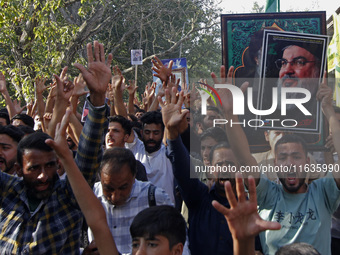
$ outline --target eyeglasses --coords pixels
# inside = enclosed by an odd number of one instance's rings
[[[290,61],[289,61],[285,59],[279,59],[275,61],[276,66],[278,69],[285,68],[287,67],[288,63],[295,67],[295,68],[299,69],[305,66],[308,63],[315,62],[317,61],[308,61],[306,58],[302,57],[297,57]]]

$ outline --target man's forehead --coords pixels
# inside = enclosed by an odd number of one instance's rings
[[[213,110],[207,110],[206,115],[207,116],[218,116],[221,115],[217,112]]]
[[[293,46],[289,46],[284,50],[283,55],[283,57],[287,56],[288,57],[292,56],[293,58],[300,57],[304,57],[308,58],[309,57],[313,57],[314,59],[314,55],[306,49],[296,45],[291,45]]]
[[[279,144],[276,148],[276,154],[285,153],[303,153],[304,155],[304,152],[302,144],[298,143],[291,142],[287,143]]]
[[[23,154],[23,161],[25,161],[27,163],[37,164],[44,163],[51,161],[57,160],[57,158],[56,154],[54,150],[50,151],[46,151],[35,149],[24,149]]]
[[[110,122],[109,124],[109,128],[117,128],[121,129],[122,127],[122,125],[118,122]]]
[[[144,124],[143,129],[146,130],[153,131],[157,130],[161,130],[162,129],[162,125],[159,123],[160,124],[153,123],[149,123],[151,124]]]
[[[236,158],[233,152],[230,148],[228,148],[222,147],[224,148],[219,148],[214,150],[213,155],[213,161],[217,161],[224,160],[236,162]]]
[[[103,186],[107,187],[118,188],[128,184],[133,183],[134,179],[134,177],[131,172],[130,170],[116,171],[118,172],[107,170],[109,171],[104,171],[106,170],[102,171],[101,172],[101,182]]]
[[[12,144],[16,144],[16,143],[12,137],[6,134],[0,134],[0,142],[1,140],[0,144],[10,144],[8,143]]]
[[[214,144],[214,145],[218,143],[218,141],[216,141],[213,137],[209,136],[207,136],[203,138],[202,137],[201,144],[205,143],[203,144]]]

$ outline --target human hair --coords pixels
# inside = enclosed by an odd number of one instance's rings
[[[141,120],[143,126],[143,130],[145,125],[146,124],[161,124],[162,130],[163,132],[164,128],[164,124],[162,120],[162,116],[161,112],[157,111],[149,111],[151,112],[147,112],[141,117],[140,121]]]
[[[5,110],[4,112],[1,108],[2,111],[0,111],[0,118],[2,118],[6,120],[6,124],[9,125],[10,123],[10,119],[8,114]]]
[[[117,147],[113,147],[115,148],[110,148],[106,149],[103,155],[100,166],[100,171],[102,170],[105,165],[110,164],[111,167],[112,165],[111,171],[118,172],[121,168],[123,165],[128,164],[129,167],[133,176],[134,175],[136,174],[136,160],[133,154],[129,149]]]
[[[137,109],[136,113],[139,112],[145,113],[147,112],[143,109],[139,108],[140,109]]]
[[[21,125],[16,127],[21,130],[25,135],[30,134],[36,132],[34,129],[29,126],[25,126]],[[38,130],[37,132],[39,132]]]
[[[207,107],[207,111],[213,111],[222,116],[223,115],[219,109],[220,108],[218,108],[214,106],[208,105]]]
[[[179,243],[185,244],[186,238],[186,225],[185,221],[183,217],[174,207],[167,205],[161,205],[159,206],[155,206],[149,207],[138,213],[135,217],[130,227],[130,233],[132,238],[143,237],[153,238],[157,235],[163,236],[167,238],[169,242],[169,249],[171,250],[173,246]]]
[[[108,117],[109,123],[114,122],[120,123],[121,125],[124,130],[125,134],[126,134],[130,135],[131,133],[132,126],[131,125],[131,121],[130,121],[124,117],[120,115],[116,115],[114,116],[110,116]]]
[[[223,141],[227,142],[228,140],[226,133],[222,128],[218,127],[211,127],[207,129],[203,131],[203,132],[200,136],[200,141],[204,140],[205,138],[210,137],[214,139],[215,141],[219,142],[223,142]]]
[[[138,118],[133,114],[128,114],[128,117],[131,122],[138,122]]]
[[[307,152],[308,152],[307,148],[307,144],[306,143],[300,136],[293,134],[286,134],[279,139],[275,145],[275,151],[274,149],[275,155],[277,150],[277,149],[279,145],[289,143],[294,143],[301,144],[304,152],[305,156],[307,156]]]
[[[12,125],[8,125],[6,126],[0,126],[0,134],[4,134],[7,135],[12,138],[15,142],[19,143],[22,138],[24,135],[24,134],[19,128]]]
[[[209,161],[212,162],[213,155],[215,150],[223,148],[229,149],[231,148],[229,142],[227,141],[223,141],[225,142],[221,142],[212,147],[212,148],[209,155]]]
[[[41,132],[36,132],[23,137],[22,139],[19,143],[17,149],[17,161],[21,167],[23,163],[23,157],[22,159],[25,150],[34,149],[41,151],[48,152],[53,151],[53,149],[45,143],[46,138],[47,139],[52,139],[48,134]]]
[[[18,120],[22,120],[24,123],[24,124],[29,126],[33,128],[34,128],[34,119],[30,116],[26,114],[16,114],[16,115],[12,117],[11,121],[13,122],[13,120],[18,119]]]
[[[306,243],[300,242],[298,243],[294,243],[287,245],[281,247],[275,254],[276,255],[320,255],[320,253],[311,245]]]

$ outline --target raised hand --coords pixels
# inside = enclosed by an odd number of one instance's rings
[[[21,105],[21,101],[16,99],[14,101],[13,99],[13,104],[15,111],[16,114],[20,114],[26,107],[26,105],[22,106]]]
[[[36,93],[39,94],[43,93],[43,91],[47,89],[47,88],[51,86],[45,86],[46,78],[44,77],[37,77],[35,80],[35,85]]]
[[[153,66],[154,65],[151,69],[157,73],[152,75],[159,78],[162,82],[167,82],[172,72],[172,68],[173,62],[172,60],[170,61],[168,67],[164,66],[160,59],[156,56],[152,59]]]
[[[325,72],[323,80],[319,87],[317,94],[316,93],[317,100],[321,101],[321,106],[323,111],[326,116],[330,111],[331,113],[334,111],[332,103],[333,101],[333,92],[331,88],[327,86],[326,79],[326,72]]]
[[[86,83],[82,75],[82,73],[80,73],[77,78],[76,76],[74,79],[74,87],[73,91],[72,96],[76,96],[78,98],[82,96],[87,94],[89,92],[85,91]]]
[[[167,82],[163,82],[161,87],[160,85],[158,88],[157,98],[158,97],[163,97],[165,94],[165,89],[167,88],[166,83]]]
[[[113,69],[114,76],[112,76],[112,78],[111,83],[115,91],[119,93],[123,93],[123,92],[125,88],[125,79],[121,72],[121,71],[118,66],[114,66]]]
[[[172,88],[170,92],[167,88],[165,91],[165,102],[162,101],[161,97],[158,97],[159,104],[162,108],[162,115],[163,121],[165,126],[168,131],[167,135],[168,135],[167,139],[176,139],[179,135],[184,126],[186,128],[188,124],[185,117],[188,110],[182,110],[182,106],[184,98],[181,90],[177,101],[176,88]]]
[[[108,85],[108,86],[106,94],[107,99],[108,98],[110,105],[113,105],[114,103],[114,88],[110,82]]]
[[[87,44],[88,67],[87,69],[80,64],[76,63],[74,66],[80,70],[83,75],[84,79],[85,80],[90,91],[90,99],[91,103],[95,106],[100,106],[105,104],[105,94],[106,90],[111,78],[111,73],[110,66],[113,58],[112,53],[108,55],[107,61],[106,62],[104,51],[104,46],[97,41],[94,41],[93,45],[94,47],[94,57],[93,54],[92,47],[91,43]]]
[[[69,100],[73,93],[74,85],[71,81],[68,80],[67,75],[67,71],[68,67],[64,67],[60,75],[61,76],[55,75],[54,76],[56,80],[56,95],[57,101],[61,102],[59,101],[61,100],[68,104]]]
[[[137,91],[138,86],[136,86],[136,82],[133,80],[129,80],[128,83],[129,84],[124,87],[127,89],[127,90],[130,96],[134,96],[136,89]]]
[[[247,199],[244,186],[242,177],[240,173],[236,173],[236,180],[237,200],[232,188],[231,184],[228,180],[225,184],[225,189],[226,195],[230,205],[230,209],[226,208],[217,201],[213,201],[214,208],[224,215],[228,223],[229,228],[234,238],[241,239],[239,240],[246,239],[250,237],[254,237],[262,231],[269,230],[277,230],[281,228],[281,225],[277,222],[272,222],[263,220],[259,215],[257,209],[257,205],[256,190],[255,181],[253,177],[248,177],[249,191],[249,199]]]
[[[49,93],[48,98],[52,99],[52,98],[56,97],[57,91],[57,81],[54,79],[53,83],[50,85],[50,89]]]
[[[222,106],[223,110],[226,115],[226,117],[233,115],[233,98],[232,94],[230,90],[225,88],[218,88],[217,91],[220,96],[222,102],[223,102]],[[225,67],[221,65],[220,72],[220,78],[219,78],[214,74],[216,73],[211,73],[211,77],[212,77],[215,84],[225,84],[232,85],[232,74],[234,70],[233,66],[230,67],[228,71],[227,77],[225,77]],[[240,87],[243,93],[244,93],[247,88],[249,84],[248,82],[244,82]]]
[[[34,102],[32,98],[27,104],[26,106],[27,110],[27,115],[32,116],[33,116],[33,110]]]
[[[3,93],[7,91],[6,82],[6,81],[5,77],[1,71],[0,72],[0,92]]]
[[[171,73],[170,78],[167,83],[167,88],[171,91],[173,87],[175,87],[177,92],[179,84],[180,83],[180,79],[176,79],[176,77],[173,73],[172,75]]]

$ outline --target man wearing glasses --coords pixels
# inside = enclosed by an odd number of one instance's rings
[[[315,47],[308,49],[301,47],[304,45],[289,45],[283,48],[283,53],[282,58],[275,61],[276,65],[279,70],[279,77],[278,86],[279,90],[285,87],[290,87],[303,88],[308,89],[311,93],[311,99],[315,98],[319,83],[320,75],[320,65],[321,63],[317,56],[318,56],[319,49]],[[305,97],[305,95],[301,93],[288,93],[287,96],[288,99],[296,99]],[[308,109],[316,110],[316,100],[311,100],[307,103],[313,104],[312,108],[306,107]],[[295,104],[287,104],[287,110],[291,110],[295,108]]]

